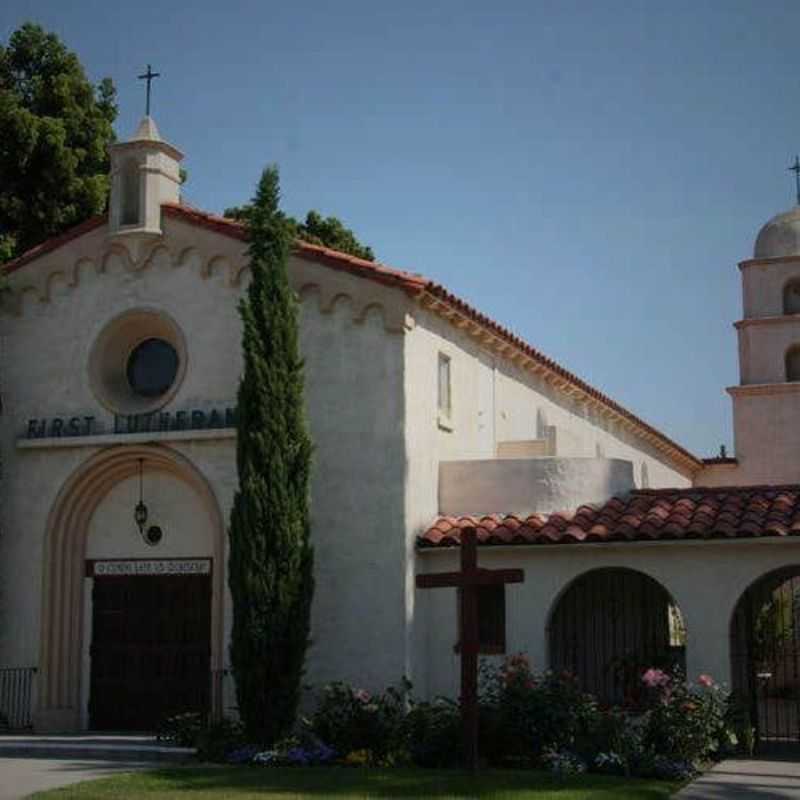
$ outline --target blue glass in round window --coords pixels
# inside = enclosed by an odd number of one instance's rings
[[[136,394],[148,398],[154,398],[165,394],[175,381],[178,369],[178,354],[171,344],[161,339],[151,338],[143,341],[134,348],[129,357],[126,372],[128,381],[131,388]]]

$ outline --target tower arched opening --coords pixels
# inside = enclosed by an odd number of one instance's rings
[[[787,350],[785,357],[785,374],[787,382],[793,382],[800,381],[800,345],[794,345]]]

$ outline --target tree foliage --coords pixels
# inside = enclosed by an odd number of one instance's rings
[[[313,590],[313,552],[309,537],[308,489],[312,447],[305,420],[303,363],[299,354],[297,301],[288,282],[287,263],[292,241],[284,217],[278,209],[279,185],[277,169],[265,169],[246,220],[250,234],[249,257],[253,277],[239,308],[243,323],[243,373],[238,390],[237,457],[239,488],[234,499],[230,527],[229,583],[233,602],[231,660],[236,682],[239,711],[251,738],[269,745],[291,731],[297,711],[305,654],[309,643],[310,613]]]
[[[12,34],[6,47],[0,44],[0,217],[0,262],[15,256],[51,236],[105,209],[109,187],[108,145],[115,139],[112,124],[116,117],[115,90],[110,79],[105,79],[96,87],[90,83],[77,56],[66,48],[57,36],[32,23],[26,23]]]
[[[303,223],[281,212],[280,216],[287,228],[291,239],[298,239],[340,251],[373,262],[375,258],[372,248],[361,243],[352,230],[346,227],[338,218],[333,216],[325,217],[315,210],[310,210]],[[251,204],[225,209],[224,216],[246,222],[252,209]]]

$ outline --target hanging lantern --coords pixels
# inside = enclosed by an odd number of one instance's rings
[[[144,535],[144,528],[148,519],[148,511],[147,507],[143,501],[143,459],[139,457],[139,500],[135,507],[134,514],[134,518],[140,533],[140,535]]]

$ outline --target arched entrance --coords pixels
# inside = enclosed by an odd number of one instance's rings
[[[213,531],[210,634],[211,670],[220,670],[223,660],[224,525],[217,501],[207,481],[195,466],[181,454],[167,447],[144,445],[132,445],[106,449],[90,458],[67,480],[50,512],[44,546],[40,668],[35,726],[40,730],[79,730],[82,722],[82,704],[87,696],[82,660],[89,622],[84,611],[83,586],[87,568],[87,540],[95,512],[104,499],[118,484],[137,475],[140,459],[144,459],[148,476],[167,475],[187,486],[207,517]]]
[[[548,628],[550,666],[552,670],[566,671],[576,676],[583,690],[591,693],[603,704],[636,706],[642,695],[641,675],[649,667],[685,669],[685,627],[679,607],[660,583],[643,573],[627,568],[602,568],[587,572],[575,579],[556,600]]]
[[[732,688],[743,711],[747,712],[759,742],[783,743],[800,742],[800,565],[781,568],[768,573],[753,583],[742,595],[735,608],[730,627],[730,643]]]

